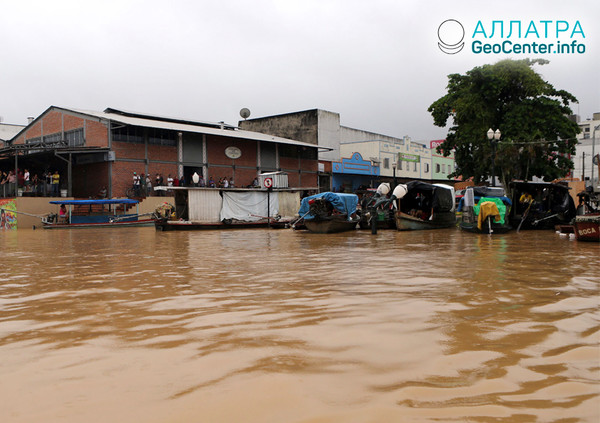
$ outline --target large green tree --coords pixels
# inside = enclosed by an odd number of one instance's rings
[[[534,176],[550,180],[566,176],[574,166],[568,155],[575,153],[576,135],[579,131],[578,125],[567,118],[572,112],[569,106],[570,102],[577,102],[576,98],[567,91],[556,89],[531,68],[535,64],[548,64],[547,60],[503,60],[495,64],[475,67],[464,75],[450,74],[447,94],[436,101],[427,109],[433,115],[435,126],[445,127],[451,117],[452,121],[445,141],[437,150],[447,156],[454,149],[456,169],[452,176],[472,177],[477,184],[491,176],[493,147],[486,135],[489,128],[500,129],[502,137],[496,145],[495,174],[500,177],[504,186],[513,179],[529,180]]]

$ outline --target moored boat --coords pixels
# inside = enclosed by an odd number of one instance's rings
[[[442,184],[431,184],[419,181],[412,181],[405,184],[400,184],[394,190],[392,198],[397,202],[397,207],[395,215],[396,226],[397,230],[417,230],[438,229],[452,227],[456,225],[455,201],[454,188],[450,186]]]
[[[309,231],[317,233],[333,233],[354,230],[359,222],[359,218],[357,215],[358,196],[354,194],[350,194],[329,192],[326,192],[303,198],[298,213],[304,225]]]
[[[360,216],[359,227],[362,229],[370,229],[374,223],[378,229],[396,229],[395,212],[393,201],[388,195],[391,189],[389,183],[381,183],[377,189],[368,189],[362,193],[360,200]]]
[[[138,200],[130,199],[87,199],[85,200],[74,200],[50,201],[50,204],[60,205],[62,212],[54,213],[42,218],[43,229],[64,229],[87,228],[126,227],[139,226],[150,226],[154,225],[154,218],[151,214],[139,215],[139,204]],[[128,209],[135,206],[136,208],[136,213],[130,213]]]
[[[575,237],[578,241],[600,242],[600,213],[593,213],[595,214],[589,214],[575,217],[573,224]]]
[[[505,233],[511,230],[512,228],[508,221],[508,215],[513,202],[506,196],[503,188],[499,187],[467,187],[463,196],[460,200],[458,211],[461,212],[461,220],[459,226],[461,229],[469,232],[486,234],[499,233]]]
[[[521,229],[553,229],[558,225],[568,224],[575,217],[576,211],[574,202],[569,192],[570,188],[564,185],[554,183],[542,182],[513,181],[510,185],[512,190],[512,199],[513,205],[510,211],[509,217],[509,221],[512,226],[517,228],[517,232]]]

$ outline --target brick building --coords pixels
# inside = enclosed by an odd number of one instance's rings
[[[190,181],[194,171],[207,180],[212,177],[216,181],[223,177],[232,178],[237,187],[250,185],[255,177],[263,172],[282,171],[288,173],[289,187],[312,188],[317,187],[318,159],[318,145],[244,130],[222,123],[211,123],[128,112],[109,108],[102,112],[69,109],[51,106],[13,137],[9,146],[0,149],[0,169],[28,168],[32,174],[58,170],[61,175],[61,188],[68,191],[68,196],[87,197],[96,195],[103,186],[111,197],[121,197],[132,184],[133,172],[150,174],[154,186],[156,173],[161,173],[165,181],[169,175]]]

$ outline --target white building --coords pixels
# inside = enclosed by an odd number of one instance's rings
[[[600,190],[599,175],[599,169],[597,164],[593,164],[593,155],[600,155],[600,112],[593,113],[593,119],[588,119],[584,121],[579,121],[579,116],[576,116],[576,121],[581,129],[581,132],[577,135],[578,143],[575,156],[572,159],[574,163],[573,177],[586,181],[586,185],[592,185],[592,175],[593,177],[593,185],[596,190]]]

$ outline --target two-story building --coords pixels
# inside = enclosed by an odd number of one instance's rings
[[[190,181],[195,171],[206,180],[232,179],[237,187],[250,186],[254,179],[263,172],[283,171],[287,173],[290,187],[313,189],[317,186],[318,158],[318,145],[241,129],[230,125],[136,113],[109,108],[102,112],[73,109],[51,106],[12,137],[10,144],[0,149],[0,170],[14,170],[27,168],[31,174],[40,176],[58,171],[60,175],[60,187],[68,196],[83,197],[95,196],[104,186],[112,197],[123,196],[132,185],[133,173],[150,175],[154,185],[156,175],[161,175],[166,183],[169,176]]]

